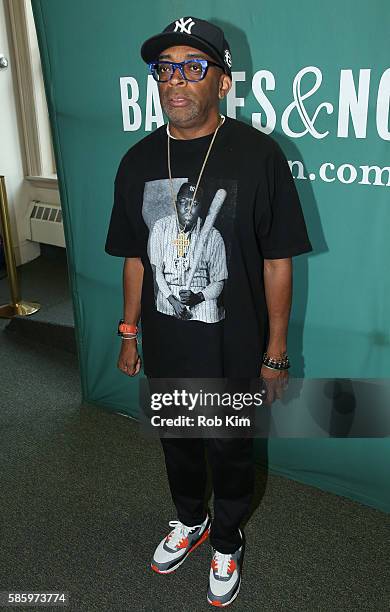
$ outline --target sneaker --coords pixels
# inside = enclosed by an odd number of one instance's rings
[[[176,520],[169,522],[169,525],[175,527],[168,535],[162,539],[155,551],[151,565],[151,568],[158,573],[165,574],[173,572],[177,567],[181,565],[190,553],[209,537],[211,521],[208,514],[202,524],[190,527],[185,525],[181,522]]]
[[[209,583],[207,597],[208,602],[213,606],[224,607],[231,603],[238,595],[241,583],[241,571],[242,565],[244,541],[239,549],[232,553],[225,554],[220,552],[213,548],[213,554],[209,577]],[[240,529],[239,529],[242,540],[244,538]]]

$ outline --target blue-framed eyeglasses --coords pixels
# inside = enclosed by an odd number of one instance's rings
[[[224,68],[219,64],[206,59],[189,59],[182,62],[161,61],[157,61],[149,63],[150,71],[156,81],[161,82],[168,82],[172,77],[175,72],[176,68],[178,68],[183,79],[194,82],[199,81],[205,78],[209,66],[217,66],[223,70]]]

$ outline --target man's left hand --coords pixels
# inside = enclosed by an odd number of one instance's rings
[[[260,375],[263,379],[265,381],[267,394],[263,404],[270,405],[276,400],[281,398],[288,384],[289,375],[288,370],[281,370],[271,369],[262,364]]]

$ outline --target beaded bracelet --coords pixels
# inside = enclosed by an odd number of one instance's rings
[[[290,363],[289,359],[287,355],[283,358],[279,360],[273,358],[268,355],[267,351],[265,351],[263,357],[263,359],[262,364],[271,369],[282,370],[284,370],[290,368]]]

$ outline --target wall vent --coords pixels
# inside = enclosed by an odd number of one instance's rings
[[[38,201],[32,201],[30,205],[30,211],[29,225],[31,234],[30,239],[33,241],[58,246],[65,247],[65,241],[63,225],[62,211],[60,205],[46,203]]]

